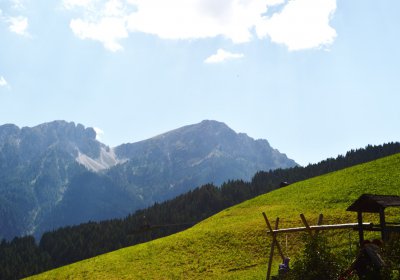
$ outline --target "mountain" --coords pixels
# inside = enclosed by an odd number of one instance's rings
[[[42,232],[62,226],[76,224],[90,220],[95,221],[125,216],[132,211],[175,196],[203,184],[211,182],[218,184],[231,179],[240,179],[249,180],[257,171],[296,166],[295,162],[271,147],[266,140],[255,140],[244,134],[238,134],[224,124],[216,121],[204,121],[198,124],[186,126],[138,143],[130,143],[111,148],[96,140],[96,134],[93,128],[86,128],[82,125],[63,121],[55,121],[32,127],[20,128],[12,124],[0,125],[0,239],[29,234],[39,236]]]
[[[212,183],[219,185],[228,180],[238,179],[249,180],[258,171],[297,166],[295,162],[271,147],[266,140],[255,140],[242,133],[237,134],[224,123],[213,121],[204,121],[198,124],[186,126],[138,143],[126,144],[116,147],[115,152],[119,159],[125,159],[126,163],[114,167],[106,173],[116,181],[128,187],[139,187],[141,192],[150,185],[152,189],[151,201],[161,201],[170,198],[206,183]]]
[[[95,139],[96,134],[93,129],[86,129],[81,125],[76,126],[72,123],[60,122],[53,122],[30,128],[19,129],[16,125],[4,125],[0,127],[0,197],[1,201],[0,206],[0,224],[1,236],[9,238],[18,235],[34,232],[45,214],[52,209],[62,200],[67,189],[71,178],[86,170],[74,160],[81,151],[94,157],[98,151],[100,144]]]

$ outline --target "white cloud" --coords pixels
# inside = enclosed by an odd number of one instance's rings
[[[207,58],[204,62],[207,63],[219,63],[223,62],[227,60],[238,59],[243,57],[244,56],[243,54],[233,53],[226,51],[222,49],[218,49],[217,53]]]
[[[94,131],[95,129],[96,135],[96,140],[100,141],[103,135],[104,135],[104,131],[101,129],[97,127],[93,127]]]
[[[64,7],[67,9],[83,9],[84,13],[83,17],[72,19],[70,23],[70,27],[76,36],[81,39],[89,39],[101,42],[105,48],[113,52],[118,51],[123,49],[122,45],[118,41],[129,36],[127,28],[127,13],[126,4],[119,0],[110,0],[101,2],[92,0],[64,0]]]
[[[18,16],[16,17],[10,17],[6,20],[9,24],[9,30],[19,35],[28,36],[29,36],[28,31],[27,33],[28,25],[28,18],[22,16]]]
[[[262,13],[266,12],[268,5],[284,2],[284,0],[196,0],[127,0],[137,6],[137,12],[131,14],[129,20],[129,26],[130,30],[153,34],[165,39],[187,39],[210,38],[218,36],[222,36],[231,40],[235,43],[243,43],[252,40],[252,31],[256,19],[261,17]]]
[[[3,76],[0,76],[0,87],[6,87],[10,85],[8,83]]]
[[[224,37],[235,43],[243,43],[251,41],[256,37],[261,38],[270,37],[272,42],[286,45],[290,51],[325,46],[331,44],[336,36],[336,32],[329,24],[332,15],[336,9],[336,0],[177,0],[63,0],[65,9],[73,9],[81,12],[81,16],[71,20],[70,26],[76,36],[82,39],[89,39],[101,42],[108,50],[115,51],[123,49],[120,40],[128,37],[130,32],[138,32],[155,35],[164,39],[191,39],[214,38],[220,36]],[[276,5],[283,5],[282,11],[266,16],[268,9]]]
[[[86,21],[81,19],[73,19],[70,24],[73,33],[81,39],[90,39],[100,41],[104,46],[107,49],[114,52],[124,49],[118,42],[118,40],[128,37],[128,33],[126,29],[125,22],[123,19],[112,17],[106,17],[101,19],[97,22]]]
[[[274,14],[269,18],[263,19],[257,26],[257,33],[260,37],[269,36],[272,42],[283,44],[287,46],[289,50],[298,50],[321,47],[332,44],[337,35],[335,30],[328,24],[331,18],[336,9],[336,0],[292,0],[283,8],[282,12]]]
[[[30,37],[30,35],[27,30],[29,26],[28,19],[27,17],[21,15],[15,16],[11,16],[12,10],[15,14],[15,11],[20,12],[26,9],[25,8],[24,0],[10,0],[10,6],[8,10],[11,12],[3,12],[0,8],[0,22],[4,23],[9,26],[8,27],[9,31],[23,36]]]

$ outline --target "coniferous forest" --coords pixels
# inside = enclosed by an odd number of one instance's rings
[[[297,167],[258,172],[249,183],[239,180],[225,182],[220,187],[209,183],[171,200],[156,204],[146,209],[137,211],[123,219],[117,219],[98,222],[90,222],[75,226],[70,226],[44,233],[40,240],[36,241],[33,236],[17,237],[10,241],[2,240],[0,246],[0,279],[16,279],[35,274],[57,267],[121,248],[169,235],[185,229],[206,218],[226,208],[288,184],[303,180],[373,160],[400,152],[400,143],[388,143],[383,145],[375,146],[370,145],[362,149],[352,150],[335,158],[330,158],[315,164],[311,164],[305,167]]]

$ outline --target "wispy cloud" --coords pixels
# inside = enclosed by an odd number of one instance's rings
[[[232,53],[222,49],[218,49],[217,53],[207,58],[204,62],[207,63],[211,64],[212,63],[220,63],[228,60],[237,59],[244,57],[244,55],[242,54],[236,53]]]
[[[28,36],[29,36],[29,33],[27,32],[28,26],[28,18],[27,18],[23,16],[19,16],[15,17],[10,17],[6,20],[9,24],[9,30],[19,35]]]
[[[23,0],[10,0],[13,9],[21,10],[25,9],[25,5]]]
[[[82,39],[89,39],[101,42],[108,50],[115,51],[123,49],[120,40],[128,37],[130,32],[138,32],[155,35],[164,39],[195,39],[214,38],[220,36],[227,38],[235,44],[248,42],[255,39],[269,37],[272,42],[286,45],[289,50],[298,50],[329,45],[333,42],[336,36],[336,32],[329,24],[332,16],[336,9],[336,0],[217,0],[91,0],[64,0],[64,5],[66,9],[79,11],[80,16],[71,20],[70,26],[75,35]],[[281,4],[282,9],[266,16],[269,9]]]
[[[0,87],[6,87],[10,85],[8,83],[3,76],[0,76]]]
[[[0,9],[0,22],[7,25],[9,31],[22,36],[29,37],[31,36],[28,31],[29,25],[29,21],[26,16],[22,15],[26,9],[26,5],[25,4],[26,0],[11,0],[7,1],[8,7],[5,7],[5,10]]]
[[[95,129],[96,135],[96,140],[101,141],[102,136],[104,135],[104,131],[101,129],[97,127],[93,127],[94,131]]]
[[[91,0],[64,0],[63,3],[64,7],[68,9],[71,9],[77,7],[89,8],[92,4],[95,1]]]

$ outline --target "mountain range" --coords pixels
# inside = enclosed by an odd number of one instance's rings
[[[95,130],[73,122],[57,121],[46,123],[33,127],[19,127],[12,124],[0,125],[0,238],[8,239],[27,234],[38,236],[45,231],[68,225],[77,224],[91,220],[95,221],[122,217],[136,210],[173,197],[207,183],[221,184],[226,181],[236,179],[249,180],[258,171],[297,166],[296,162],[271,147],[267,140],[255,140],[243,133],[237,133],[221,122],[206,120],[200,123],[179,128],[146,140],[135,143],[130,143],[111,148],[97,140]]]

